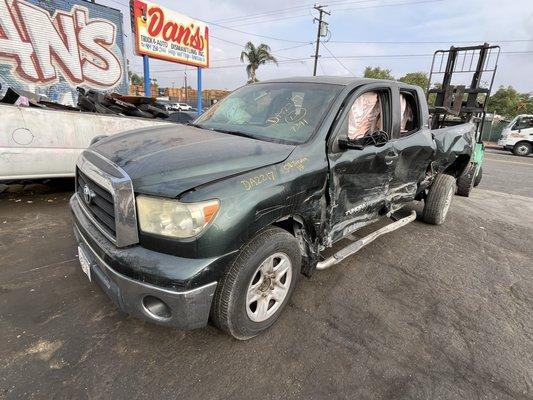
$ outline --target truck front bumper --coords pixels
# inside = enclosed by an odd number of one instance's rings
[[[180,329],[193,329],[205,326],[208,321],[212,299],[217,285],[216,281],[192,288],[183,290],[172,287],[165,287],[135,279],[117,271],[110,264],[122,263],[123,268],[128,268],[127,260],[141,266],[155,266],[165,271],[165,266],[173,265],[175,269],[180,269],[180,263],[185,266],[187,271],[196,270],[199,274],[215,262],[211,259],[198,259],[194,268],[190,267],[193,260],[159,253],[136,246],[125,248],[116,248],[97,230],[87,218],[81,209],[75,193],[70,201],[74,222],[74,231],[78,245],[89,264],[91,278],[99,284],[103,290],[123,312],[154,323],[176,327]]]

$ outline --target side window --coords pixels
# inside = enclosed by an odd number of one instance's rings
[[[522,117],[517,120],[517,121],[513,127],[512,130],[526,129],[533,128],[533,117]]]
[[[383,130],[383,115],[382,94],[376,91],[371,91],[362,94],[355,100],[350,109],[348,115],[348,125],[347,129],[348,133],[348,138],[352,140],[359,139],[375,132]]]
[[[417,96],[415,92],[409,91],[400,91],[400,106],[401,112],[400,133],[400,137],[408,136],[420,130],[420,124],[418,111],[417,104]]]

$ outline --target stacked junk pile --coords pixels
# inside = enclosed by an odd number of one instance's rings
[[[165,105],[157,102],[155,98],[139,96],[135,96],[121,95],[117,93],[104,93],[91,89],[89,90],[79,87],[77,88],[78,94],[77,107],[68,106],[51,101],[46,97],[22,90],[16,90],[8,88],[0,103],[59,110],[95,113],[153,119],[163,119],[170,122],[177,122],[182,123],[191,121],[195,117],[188,114],[185,116],[183,112],[169,113],[166,109]]]

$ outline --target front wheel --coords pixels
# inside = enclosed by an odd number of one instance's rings
[[[513,153],[518,156],[528,156],[532,151],[532,146],[530,143],[526,142],[518,142],[513,148]]]
[[[222,278],[216,290],[211,311],[211,320],[218,327],[237,339],[244,340],[251,338],[261,333],[273,325],[289,301],[299,276],[301,265],[301,257],[299,245],[295,237],[286,231],[277,227],[271,227],[257,235],[245,246]]]
[[[455,177],[443,174],[438,174],[430,188],[427,197],[426,196],[423,212],[423,221],[429,224],[439,225],[444,222],[450,206],[456,187]]]

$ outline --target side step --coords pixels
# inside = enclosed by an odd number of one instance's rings
[[[340,250],[332,256],[318,263],[316,267],[317,270],[324,270],[340,262],[349,256],[357,252],[365,246],[384,234],[391,232],[408,224],[416,219],[416,211],[412,211],[411,214],[377,230],[366,236],[354,242]]]

